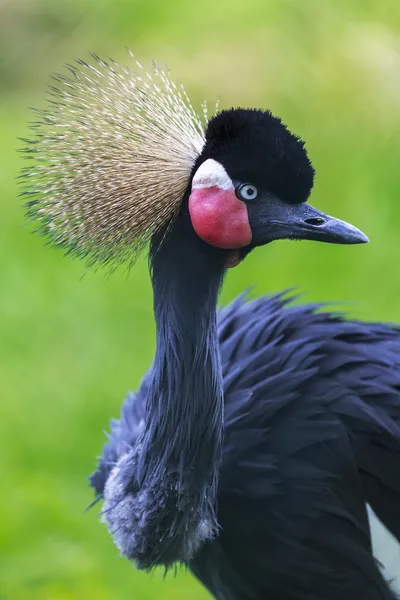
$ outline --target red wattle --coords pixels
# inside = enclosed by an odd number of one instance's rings
[[[206,242],[218,248],[233,249],[244,247],[251,242],[252,234],[249,222],[246,204],[237,198],[233,189],[224,190],[216,186],[209,187],[193,189],[189,198],[189,212],[193,226],[198,236]]]

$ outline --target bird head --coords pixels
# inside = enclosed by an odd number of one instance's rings
[[[252,109],[231,109],[220,112],[209,121],[205,134],[205,145],[194,169],[188,206],[193,227],[200,238],[213,246],[231,250],[227,266],[235,266],[252,248],[280,239],[304,239],[341,244],[351,244],[367,242],[368,238],[359,230],[346,222],[327,215],[307,204],[313,185],[314,171],[302,140],[290,132],[281,120],[267,111]]]
[[[103,265],[113,268],[123,263],[133,264],[140,250],[156,235],[168,233],[175,221],[185,211],[196,235],[205,243],[228,252],[227,266],[234,266],[253,248],[278,239],[306,239],[337,243],[359,243],[368,241],[365,235],[349,224],[319,212],[306,203],[313,184],[314,171],[302,141],[288,130],[281,120],[268,111],[236,109],[219,112],[209,120],[197,117],[183,88],[175,85],[168,73],[153,65],[148,71],[135,61],[131,69],[94,56],[91,63],[80,61],[66,67],[66,73],[54,76],[55,82],[49,89],[49,103],[45,109],[36,113],[32,137],[26,140],[25,157],[32,161],[22,172],[21,179],[29,218],[36,222],[37,230],[67,252],[85,259],[88,264]]]

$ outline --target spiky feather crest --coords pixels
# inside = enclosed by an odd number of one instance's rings
[[[49,87],[48,107],[42,111],[35,111],[40,119],[31,125],[34,134],[23,151],[26,158],[33,159],[33,163],[21,172],[23,194],[30,197],[26,204],[28,216],[36,223],[38,232],[44,234],[55,244],[95,265],[117,266],[124,262],[130,265],[153,234],[174,220],[187,187],[192,169],[204,145],[204,123],[196,114],[183,87],[176,86],[167,72],[154,65],[147,71],[135,60],[134,70],[94,56],[91,64],[79,60],[73,65],[66,65],[67,74],[55,75],[56,85]]]

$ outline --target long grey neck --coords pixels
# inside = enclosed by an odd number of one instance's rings
[[[189,562],[200,544],[215,535],[217,529],[216,512],[216,501],[223,432],[223,393],[216,320],[216,304],[224,272],[223,258],[217,250],[201,242],[184,220],[178,220],[170,234],[161,242],[155,238],[150,254],[152,282],[154,291],[154,309],[157,331],[157,348],[147,399],[145,423],[136,475],[139,492],[143,499],[142,519],[140,523],[143,552],[141,558],[136,558],[137,565],[146,568],[159,564],[169,566],[176,561]]]
[[[146,428],[139,471],[139,480],[147,478],[150,472],[156,473],[167,465],[169,471],[176,474],[178,485],[203,488],[203,483],[209,483],[209,476],[219,462],[223,421],[222,417],[223,405],[222,382],[216,322],[216,305],[223,274],[223,266],[216,263],[215,250],[193,242],[189,232],[179,230],[172,233],[159,250],[152,255],[152,280],[154,292],[154,309],[157,331],[157,347],[151,386],[148,394]]]

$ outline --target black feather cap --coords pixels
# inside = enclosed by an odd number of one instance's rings
[[[314,169],[306,151],[304,142],[297,136],[291,133],[281,120],[270,112],[258,109],[231,108],[220,112],[211,118],[206,129],[206,142],[195,168],[207,159],[211,158],[221,163],[232,179],[253,184],[265,190],[286,202],[296,204],[307,201],[313,185]]]

